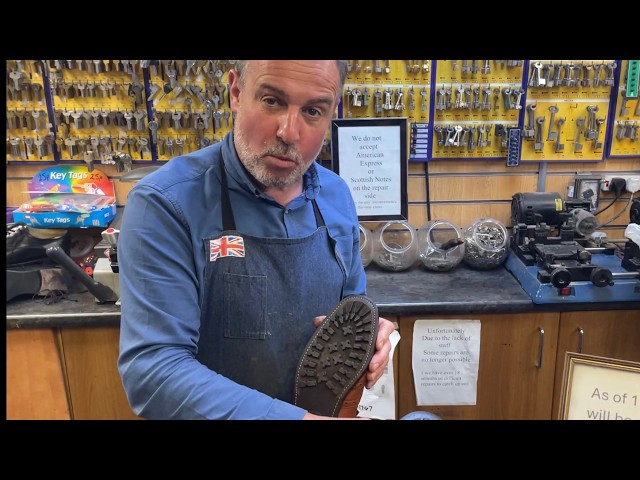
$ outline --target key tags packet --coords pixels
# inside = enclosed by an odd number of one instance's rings
[[[65,165],[52,167],[39,171],[33,178],[28,187],[28,192],[31,198],[12,213],[15,222],[23,222],[35,228],[67,228],[100,227],[107,226],[116,215],[116,204],[114,183],[103,172],[94,168],[91,172],[85,165]]]

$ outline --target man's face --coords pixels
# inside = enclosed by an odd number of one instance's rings
[[[338,68],[333,60],[254,60],[247,63],[245,84],[241,87],[237,73],[230,72],[231,107],[234,114],[234,143],[241,162],[259,183],[267,187],[285,187],[299,181],[321,150],[324,138],[341,94]]]

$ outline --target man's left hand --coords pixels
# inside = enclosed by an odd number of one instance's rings
[[[375,347],[377,348],[371,360],[366,376],[366,388],[371,389],[382,375],[389,361],[389,354],[391,350],[391,343],[389,338],[395,329],[394,324],[390,321],[382,317],[379,317],[379,322],[378,333]]]

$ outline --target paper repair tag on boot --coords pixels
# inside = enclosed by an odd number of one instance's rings
[[[383,374],[376,384],[370,390],[365,388],[362,397],[358,406],[358,416],[382,419],[395,420],[396,416],[395,389],[395,378],[393,366],[393,358],[395,349],[400,339],[400,333],[396,330],[390,335],[391,349],[389,355],[389,362]]]

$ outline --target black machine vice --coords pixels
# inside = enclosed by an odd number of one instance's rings
[[[527,266],[537,266],[537,280],[542,284],[551,284],[558,288],[568,287],[572,282],[588,281],[597,287],[605,287],[614,285],[614,275],[610,269],[593,262],[593,254],[615,255],[617,246],[607,243],[601,244],[590,238],[598,226],[598,222],[594,215],[590,213],[590,201],[577,199],[563,200],[556,192],[537,192],[533,193],[518,193],[513,196],[511,210],[511,221],[512,229],[511,247],[519,259]]]

